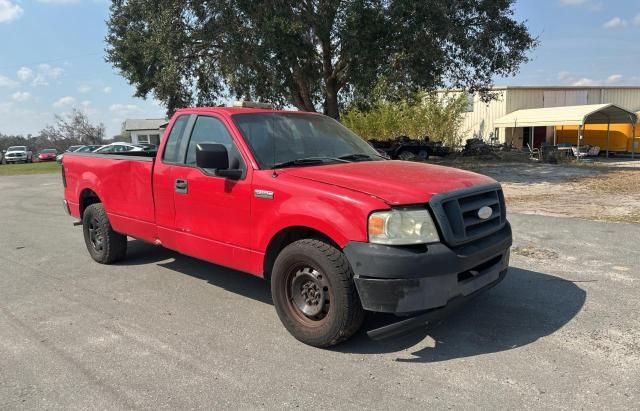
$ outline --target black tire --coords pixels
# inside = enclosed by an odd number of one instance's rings
[[[398,153],[398,157],[400,160],[407,161],[415,160],[416,156],[415,154],[409,151],[405,150]]]
[[[101,202],[89,205],[84,212],[82,221],[85,243],[91,257],[97,262],[103,264],[110,264],[118,261],[122,259],[126,256],[127,244],[127,236],[113,231],[105,210]]]
[[[277,313],[285,328],[299,341],[315,347],[327,347],[335,345],[349,338],[358,331],[364,321],[365,313],[359,299],[353,278],[353,272],[349,263],[343,253],[335,247],[320,240],[304,239],[290,244],[281,251],[275,262],[271,279],[272,296]]]
[[[427,161],[429,159],[430,155],[428,150],[420,150],[417,155],[419,159],[423,161]]]

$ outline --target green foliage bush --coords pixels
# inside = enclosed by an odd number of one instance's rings
[[[410,100],[403,100],[396,102],[380,99],[365,110],[355,107],[350,108],[342,115],[341,120],[343,124],[365,139],[373,139],[384,140],[404,136],[415,138],[422,138],[427,136],[433,141],[441,141],[447,146],[456,148],[460,145],[462,138],[462,130],[463,116],[467,102],[467,93],[431,92],[421,92]]]

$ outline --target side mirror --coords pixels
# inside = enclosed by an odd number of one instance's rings
[[[200,168],[205,169],[214,169],[217,176],[235,180],[240,179],[243,173],[242,170],[236,169],[229,169],[229,157],[228,152],[225,146],[221,144],[211,144],[201,143],[196,146],[196,165]]]

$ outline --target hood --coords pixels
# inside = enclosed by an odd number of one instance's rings
[[[279,170],[289,175],[337,186],[356,191],[379,198],[391,205],[414,204],[424,203],[430,200],[434,195],[473,186],[496,183],[493,179],[479,174],[452,168],[415,162],[395,161],[369,161],[308,167],[290,168]]]

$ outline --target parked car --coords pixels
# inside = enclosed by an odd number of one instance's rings
[[[86,145],[73,152],[80,153],[84,153],[93,152],[98,149],[104,146],[102,145]]]
[[[25,163],[31,163],[33,160],[33,156],[32,151],[28,150],[27,146],[10,146],[6,151],[3,159],[3,163],[16,163],[20,162]]]
[[[72,145],[65,150],[65,152],[58,155],[57,154],[56,161],[59,163],[61,163],[65,153],[73,152],[77,151],[86,146],[82,145]]]
[[[512,236],[501,186],[489,177],[457,169],[419,163],[384,159],[368,144],[338,122],[321,114],[245,108],[202,108],[177,110],[156,154],[140,151],[128,156],[66,154],[63,165],[64,201],[65,211],[81,222],[87,251],[96,262],[108,265],[126,257],[128,236],[172,249],[187,255],[259,276],[270,282],[275,309],[284,326],[297,339],[312,346],[327,347],[346,340],[361,327],[366,311],[392,313],[401,316],[397,323],[370,332],[387,336],[409,326],[422,325],[441,309],[454,306],[499,283],[507,274]]]
[[[55,161],[57,156],[57,150],[55,149],[42,149],[38,155],[38,160],[41,161]]]
[[[114,153],[131,152],[144,151],[144,147],[140,145],[133,144],[122,142],[116,142],[103,146],[93,151],[93,152],[98,153]]]
[[[450,150],[443,146],[441,142],[431,142],[428,137],[421,139],[412,139],[406,136],[402,136],[389,140],[369,140],[370,144],[377,150],[387,155],[392,159],[411,160],[415,159],[426,160],[432,155],[439,156],[445,156],[449,154]]]

